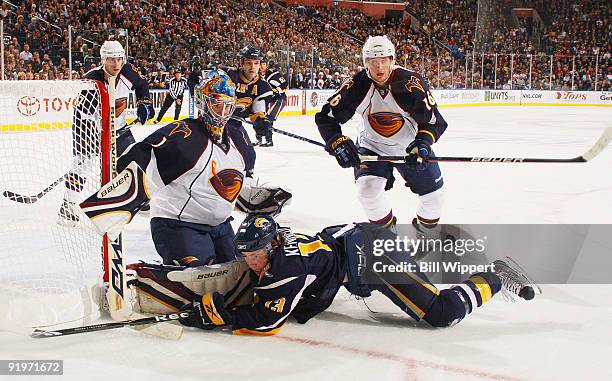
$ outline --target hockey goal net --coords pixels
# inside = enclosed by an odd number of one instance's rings
[[[78,206],[79,202],[99,189],[103,180],[108,180],[110,164],[109,123],[109,99],[106,87],[99,82],[83,80],[79,81],[0,81],[0,295],[0,320],[22,326],[46,326],[69,322],[88,322],[98,316],[99,297],[95,294],[102,282],[103,268],[102,261],[103,241]]]

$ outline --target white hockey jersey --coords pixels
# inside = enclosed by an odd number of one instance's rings
[[[211,140],[201,121],[194,119],[185,119],[168,125],[160,129],[141,142],[137,143],[119,159],[118,168],[122,171],[132,160],[136,162],[147,174],[156,187],[151,203],[151,217],[160,217],[214,226],[222,223],[229,218],[244,181],[249,156],[243,153],[247,144],[240,131],[226,128],[222,143],[217,143]]]
[[[414,139],[418,132],[425,131],[435,143],[448,126],[438,111],[437,106],[423,78],[416,73],[396,65],[393,69],[387,89],[378,89],[364,70],[360,72],[351,80],[344,83],[317,115],[315,119],[323,139],[328,143],[342,134],[341,125],[347,122],[356,114],[362,116],[362,123],[358,139],[358,145],[382,155],[405,155],[405,149]]]
[[[126,110],[128,106],[130,92],[134,91],[136,96],[136,101],[143,99],[149,98],[149,87],[147,81],[139,75],[131,64],[124,64],[117,78],[116,83],[115,106],[116,126],[117,130],[123,128],[126,124],[125,120],[126,116]],[[101,65],[85,73],[84,78],[96,80],[100,81],[108,85],[104,78],[104,71]]]

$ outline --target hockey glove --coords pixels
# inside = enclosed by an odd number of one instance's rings
[[[187,85],[189,89],[190,96],[192,97],[194,96],[194,92],[195,86],[199,83],[201,75],[200,76],[200,71],[191,71],[187,79]]]
[[[327,145],[326,150],[335,157],[341,167],[346,168],[352,167],[356,166],[360,164],[359,154],[358,153],[357,148],[354,143],[349,137],[343,135],[331,140]]]
[[[418,170],[424,170],[427,166],[427,161],[432,155],[431,144],[433,144],[433,139],[430,134],[426,132],[421,131],[417,133],[414,141],[410,143],[405,152],[409,155],[406,158],[406,162],[409,166]]]
[[[178,321],[183,325],[207,330],[212,330],[216,327],[226,325],[231,323],[231,316],[225,309],[225,303],[223,295],[216,292],[212,294],[208,293],[201,296],[196,295],[192,303],[186,304],[181,307],[181,311],[192,310],[187,318],[182,318]]]
[[[146,98],[137,100],[137,119],[141,124],[145,124],[147,120],[151,119],[155,116],[155,112],[150,99]]]

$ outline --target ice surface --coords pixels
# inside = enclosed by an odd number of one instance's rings
[[[0,359],[64,359],[65,379],[107,380],[109,376],[119,378],[197,380],[232,380],[265,379],[306,380],[316,379],[385,380],[612,380],[609,361],[612,356],[612,285],[543,285],[544,295],[530,303],[508,304],[498,297],[451,329],[432,329],[414,322],[383,297],[375,296],[364,301],[354,299],[342,290],[331,308],[303,326],[292,321],[275,337],[237,337],[221,331],[208,332],[187,330],[179,342],[166,341],[126,329],[39,340],[0,331]],[[612,224],[612,147],[587,164],[442,164],[446,194],[443,223],[495,223]],[[440,155],[572,157],[582,154],[595,142],[605,127],[612,126],[612,109],[589,107],[491,107],[441,110],[450,127],[435,148]],[[256,174],[264,181],[290,188],[294,195],[293,203],[284,210],[278,221],[305,233],[314,233],[328,225],[366,219],[356,198],[351,170],[342,169],[319,147],[276,134],[273,148],[258,149]],[[147,216],[138,215],[128,228],[124,242],[129,260],[157,258],[148,231]],[[402,223],[411,221],[418,201],[398,180],[392,194],[394,211]],[[320,140],[312,116],[280,118],[275,127]],[[344,127],[349,135],[355,135],[356,120]],[[138,129],[138,137],[151,131],[152,126]],[[236,224],[244,217],[235,212]]]

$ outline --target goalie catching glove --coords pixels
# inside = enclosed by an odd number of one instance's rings
[[[279,214],[284,206],[289,204],[292,197],[291,193],[279,187],[269,186],[258,186],[257,181],[251,177],[246,177],[244,186],[237,199],[236,206],[237,209],[248,214],[266,214],[274,216]]]
[[[133,217],[151,199],[147,189],[145,173],[135,162],[131,162],[126,168],[108,183],[104,185],[98,192],[89,197],[79,205],[87,216],[93,223],[97,231],[101,235],[107,233],[109,238],[113,241],[120,235],[125,225],[131,221]]]
[[[192,303],[186,304],[181,308],[181,311],[190,311],[189,316],[179,319],[180,323],[186,326],[208,330],[212,330],[218,326],[222,326],[231,324],[231,315],[226,311],[225,307],[224,296],[216,292],[215,292],[213,293],[208,293],[201,296],[196,295]]]

